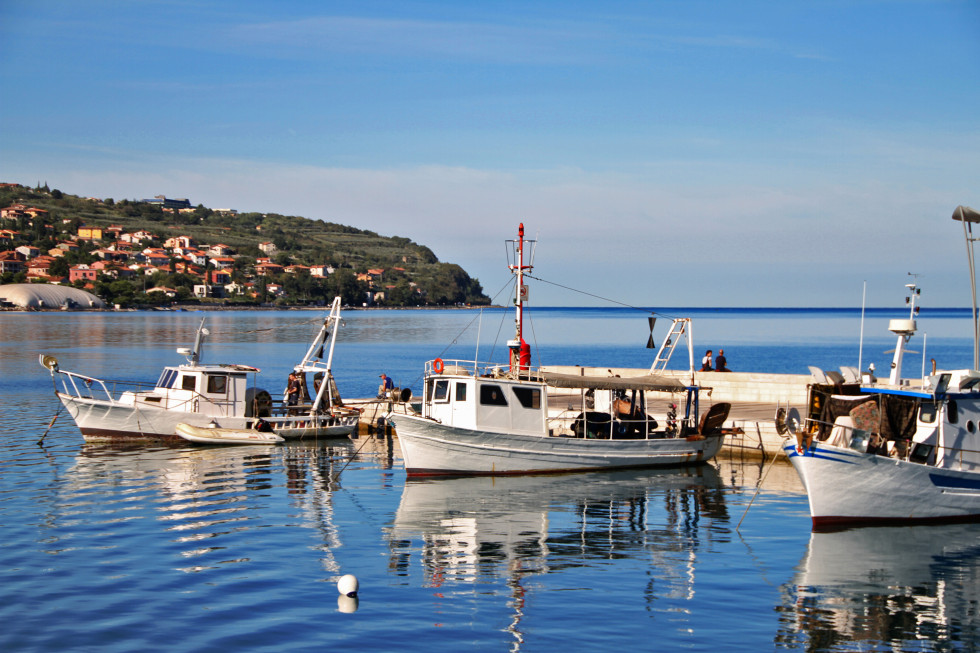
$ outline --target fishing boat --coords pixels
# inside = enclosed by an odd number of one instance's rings
[[[889,328],[898,338],[888,382],[879,382],[868,374],[849,384],[839,374],[810,384],[805,411],[779,408],[775,419],[777,432],[786,436],[782,446],[806,488],[814,530],[820,530],[867,524],[950,522],[980,520],[980,376],[977,366],[978,348],[975,334],[973,369],[933,370],[918,381],[901,378],[902,354],[916,328],[916,300],[920,292],[915,284],[908,284],[909,318],[890,321]],[[959,206],[952,217],[963,222],[973,275],[972,224],[980,222],[980,212]],[[977,330],[976,294],[974,284],[974,334]]]
[[[184,423],[178,423],[175,428],[176,434],[187,441],[204,444],[246,445],[257,444],[278,444],[286,440],[270,430],[266,431],[260,429],[264,422],[260,422],[260,426],[255,429],[241,429],[219,428],[213,426],[205,427],[199,427]]]
[[[522,337],[524,305],[527,293],[523,275],[533,267],[533,254],[525,264],[525,242],[522,223],[516,240],[508,241],[512,255],[509,268],[516,277],[516,336],[508,344],[510,359],[507,365],[492,365],[475,361],[434,359],[425,363],[420,413],[387,415],[397,433],[408,476],[455,475],[501,475],[686,465],[706,462],[716,455],[724,441],[723,425],[731,405],[720,402],[701,414],[699,402],[700,388],[693,383],[693,344],[688,336],[691,381],[687,383],[665,375],[652,373],[635,377],[603,377],[553,373],[530,367],[530,349]],[[650,412],[650,401],[657,394],[667,407],[662,427]],[[550,411],[553,407],[575,404],[579,409]],[[675,339],[663,343],[658,361],[665,347],[677,346]],[[678,405],[683,404],[683,413],[678,415]]]
[[[205,336],[211,335],[201,320],[193,346],[176,350],[188,360],[183,364],[165,367],[155,384],[104,380],[60,369],[58,360],[53,356],[41,354],[40,363],[51,372],[56,395],[72,417],[86,440],[155,439],[180,441],[176,428],[180,422],[191,427],[253,431],[260,420],[270,424],[277,436],[288,439],[311,437],[348,437],[359,423],[359,411],[343,405],[331,371],[336,336],[340,323],[341,299],[337,297],[302,360],[293,368],[300,389],[293,406],[284,396],[274,400],[271,393],[256,386],[255,378],[260,369],[249,365],[202,363]],[[309,374],[313,375],[312,387],[307,383]]]

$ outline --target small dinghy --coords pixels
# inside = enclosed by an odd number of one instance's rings
[[[260,431],[248,429],[239,429],[208,427],[198,427],[184,423],[178,423],[175,428],[176,434],[182,438],[192,442],[210,444],[274,444],[283,442],[284,438],[271,431]]]

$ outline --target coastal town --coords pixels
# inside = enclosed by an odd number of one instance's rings
[[[73,198],[44,184],[32,189],[16,183],[0,183],[0,284],[53,284],[85,290],[101,298],[106,304],[127,307],[190,303],[239,306],[258,305],[323,305],[339,294],[351,306],[410,306],[476,304],[487,303],[478,284],[458,266],[438,262],[428,249],[398,238],[388,254],[371,256],[349,246],[345,250],[303,247],[303,239],[278,226],[269,226],[266,214],[253,214],[251,234],[243,234],[234,221],[240,217],[237,209],[196,207],[186,198],[169,198],[161,194],[149,199],[120,201],[91,197]],[[348,228],[341,234],[382,241],[380,236]],[[294,218],[308,231],[315,229],[316,221]]]

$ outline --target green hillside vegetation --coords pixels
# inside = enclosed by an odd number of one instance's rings
[[[471,278],[458,264],[441,262],[429,248],[402,237],[387,237],[354,227],[295,216],[275,214],[218,212],[202,205],[184,212],[137,200],[89,199],[49,189],[46,183],[33,188],[16,185],[0,186],[0,208],[22,205],[48,212],[38,217],[20,215],[0,221],[0,227],[14,234],[0,240],[0,252],[31,244],[43,254],[69,240],[77,242],[80,248],[54,260],[48,279],[29,278],[25,272],[3,274],[0,281],[8,283],[67,278],[72,266],[101,260],[92,252],[112,246],[116,239],[107,233],[101,241],[78,239],[79,227],[121,227],[125,233],[148,232],[154,236],[131,247],[131,269],[145,247],[162,248],[167,238],[189,236],[201,250],[220,243],[232,249],[235,262],[229,272],[234,283],[251,287],[241,296],[203,297],[196,301],[231,304],[268,303],[299,305],[328,303],[338,293],[349,306],[367,303],[384,306],[481,305],[490,303],[477,280]],[[169,270],[147,274],[102,274],[86,287],[111,303],[129,305],[161,303],[163,293],[145,293],[155,287],[176,289],[179,301],[194,301],[194,285],[204,283],[204,269],[181,268],[182,256],[172,256]],[[331,266],[335,272],[320,278],[303,269],[258,277],[254,265],[262,257],[282,266]],[[259,249],[260,243],[274,243],[275,251],[268,254]],[[280,286],[277,298],[265,291],[267,287]]]

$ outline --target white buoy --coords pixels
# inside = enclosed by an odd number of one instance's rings
[[[337,584],[338,591],[343,595],[351,597],[356,596],[358,591],[359,585],[357,578],[352,574],[347,574],[340,578]]]

